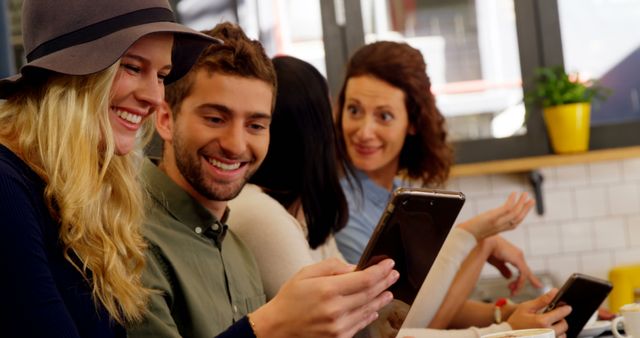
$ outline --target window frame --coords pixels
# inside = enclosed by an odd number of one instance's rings
[[[525,92],[532,88],[536,68],[548,66],[560,65],[564,63],[558,4],[558,0],[514,0],[514,4],[523,88]],[[349,56],[364,44],[364,34],[360,1],[351,1],[341,0],[325,1],[319,0],[321,4],[327,78],[333,95],[337,94],[342,84],[345,66]],[[527,107],[526,134],[507,138],[468,140],[452,142],[456,156],[456,163],[461,164],[546,155],[553,153],[549,143],[541,109],[537,107]],[[640,131],[640,121],[634,121],[603,125],[592,126],[589,149],[594,150],[630,146],[640,144],[640,139],[634,133]],[[344,8],[344,18],[340,17],[340,5]]]

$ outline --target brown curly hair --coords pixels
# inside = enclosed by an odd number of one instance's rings
[[[366,75],[374,77],[402,90],[405,95],[405,103],[410,125],[415,128],[415,135],[407,135],[400,154],[399,171],[412,179],[420,179],[424,186],[436,186],[441,185],[447,180],[450,168],[453,162],[453,151],[447,140],[447,132],[445,126],[445,119],[435,105],[435,98],[431,91],[431,84],[426,72],[426,65],[421,52],[405,43],[381,41],[366,45],[358,50],[351,58],[348,64],[344,81],[338,97],[336,124],[339,137],[339,146],[347,153],[341,121],[345,102],[345,93],[347,84],[350,78]]]

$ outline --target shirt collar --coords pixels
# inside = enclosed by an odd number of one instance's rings
[[[143,161],[142,172],[142,182],[152,199],[159,204],[178,221],[188,227],[194,232],[205,237],[214,239],[219,245],[225,237],[228,226],[226,224],[229,213],[228,206],[225,210],[221,220],[219,220],[207,209],[177,184],[161,170],[148,157]]]

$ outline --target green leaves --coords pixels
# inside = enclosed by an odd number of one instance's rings
[[[535,89],[525,94],[525,101],[529,104],[539,104],[543,107],[548,107],[566,104],[584,102],[591,102],[594,98],[601,99],[605,99],[610,94],[610,90],[596,85],[594,81],[580,82],[576,73],[567,74],[560,65],[555,67],[549,67],[539,68],[536,70]]]

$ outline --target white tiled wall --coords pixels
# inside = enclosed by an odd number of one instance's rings
[[[543,168],[539,169],[544,176],[543,193],[545,213],[540,217],[534,209],[519,228],[504,234],[505,238],[522,248],[529,264],[535,271],[549,271],[560,284],[573,272],[580,272],[606,279],[610,268],[618,264],[640,263],[640,158],[623,160]],[[458,220],[466,219],[478,213],[500,205],[511,191],[533,191],[525,174],[497,175],[460,177],[451,180],[448,188],[463,191],[468,199]],[[488,265],[483,271],[484,276],[495,276],[498,272]]]

